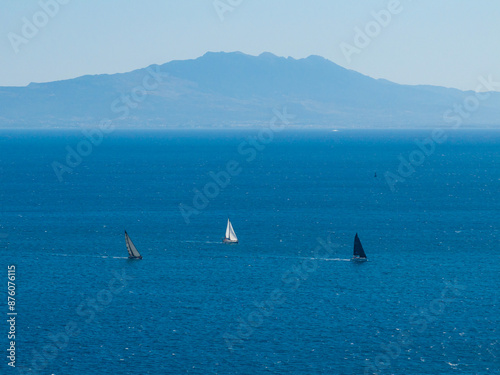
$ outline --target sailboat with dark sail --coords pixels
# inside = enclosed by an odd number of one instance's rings
[[[351,261],[359,262],[363,262],[367,261],[367,258],[359,238],[357,233],[356,233],[354,241],[354,252],[353,257]]]
[[[125,232],[125,239],[127,248],[129,255],[129,259],[142,259],[142,257],[135,246],[132,241],[128,235],[126,231]]]
[[[225,237],[223,240],[223,243],[234,244],[238,243],[238,239],[235,233],[229,218],[228,219],[227,226],[226,230]]]

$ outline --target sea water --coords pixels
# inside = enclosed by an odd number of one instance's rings
[[[500,365],[499,305],[500,133],[496,131],[445,131],[436,143],[430,130],[409,131],[367,130],[261,132],[257,130],[171,131],[113,131],[89,142],[81,131],[3,131],[0,140],[1,203],[0,226],[4,274],[4,309],[7,313],[7,266],[16,266],[16,369],[9,368],[4,355],[1,373],[78,374],[372,374],[439,374],[499,372]],[[358,233],[369,260],[361,265],[351,262],[354,235]],[[128,261],[123,233],[125,229],[145,259]],[[228,216],[240,241],[238,245],[222,245]],[[4,349],[9,348],[5,321],[2,338]]]

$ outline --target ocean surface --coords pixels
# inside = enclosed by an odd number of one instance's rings
[[[95,138],[91,151],[82,131],[0,131],[0,244],[4,254],[2,264],[4,313],[1,374],[373,374],[484,374],[500,372],[499,256],[500,186],[500,131],[445,130],[441,144],[431,141],[431,130],[408,131],[366,130],[260,132],[256,130],[224,131],[117,131]],[[16,369],[7,366],[7,265],[16,265]],[[369,260],[361,265],[351,262],[354,235],[358,233]],[[123,233],[125,229],[145,259],[128,261]],[[221,244],[229,216],[240,243],[236,245]],[[416,143],[426,144],[426,155]]]

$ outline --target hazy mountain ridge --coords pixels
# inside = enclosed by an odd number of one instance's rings
[[[288,112],[296,116],[291,126],[346,127],[395,127],[452,126],[453,122],[443,120],[444,112],[454,109],[454,104],[463,104],[464,99],[475,93],[434,86],[415,86],[401,85],[382,79],[374,79],[341,67],[319,56],[298,59],[278,57],[270,53],[252,56],[238,52],[228,53],[208,53],[194,60],[179,60],[126,73],[97,75],[47,83],[33,83],[25,87],[0,87],[0,127],[60,127],[91,126],[105,118],[110,119],[119,127],[228,127],[265,125],[272,117],[272,108],[287,106]],[[492,92],[488,99],[480,101],[478,109],[462,116],[463,126],[478,126],[489,127],[498,124],[500,117],[500,93]],[[144,97],[144,86],[148,93]]]

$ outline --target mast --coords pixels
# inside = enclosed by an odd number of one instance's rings
[[[128,252],[130,257],[133,257],[133,253],[131,251],[129,243],[129,237],[126,231],[125,232],[125,237],[127,250]]]
[[[226,229],[225,238],[230,239],[230,232],[231,224],[229,219],[228,217],[227,227]]]

